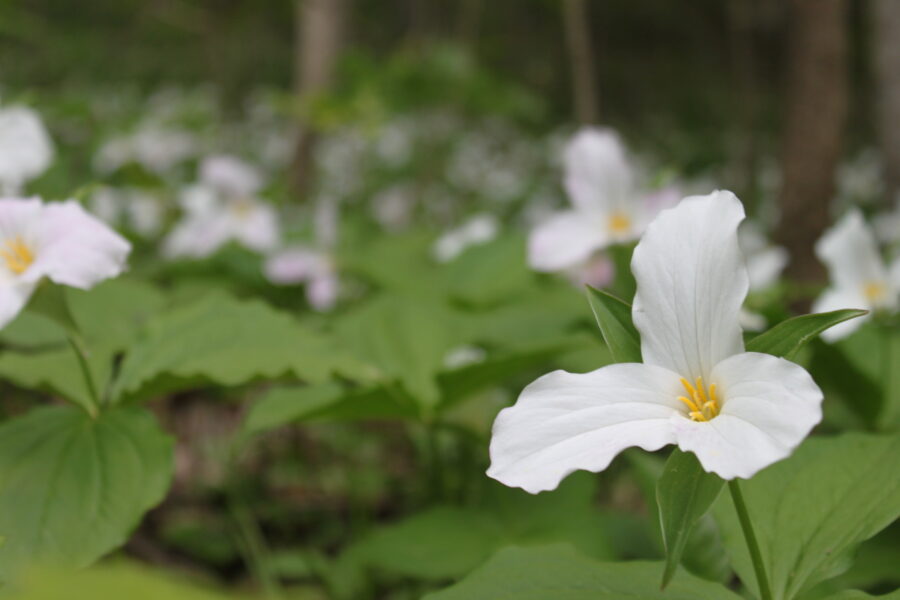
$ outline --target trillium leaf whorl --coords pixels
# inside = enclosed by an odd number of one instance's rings
[[[725,479],[748,478],[772,463],[787,457],[821,419],[822,394],[805,369],[782,358],[744,350],[739,321],[740,309],[748,290],[748,276],[736,231],[745,214],[739,200],[729,192],[721,191],[705,196],[689,197],[651,222],[635,251],[631,266],[638,284],[631,316],[640,335],[643,363],[619,363],[583,375],[557,371],[541,378],[524,389],[515,405],[500,412],[494,425],[489,475],[505,484],[534,493],[555,488],[563,477],[575,470],[603,471],[620,451],[633,446],[652,451],[672,443],[696,455],[704,469]]]

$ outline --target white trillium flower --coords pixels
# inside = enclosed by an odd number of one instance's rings
[[[40,199],[2,198],[0,202],[0,328],[10,322],[24,307],[39,283],[45,278],[55,283],[87,290],[101,281],[118,276],[124,269],[131,246],[127,241],[97,218],[89,214],[75,201],[43,204]]]
[[[38,114],[29,108],[21,106],[14,106],[0,110],[0,192],[7,194],[17,194],[23,184],[41,174],[50,166],[53,155],[53,144]]]
[[[849,212],[816,243],[816,254],[827,267],[832,284],[817,300],[812,307],[815,312],[824,312],[847,308],[858,308],[873,311],[896,311],[900,305],[900,258],[896,259],[891,269],[887,266],[881,256],[873,233],[866,224],[861,213],[855,209]],[[870,315],[841,323],[824,332],[821,336],[827,341],[834,341],[853,333]]]
[[[276,248],[280,240],[279,217],[274,207],[256,198],[254,194],[262,187],[262,175],[252,166],[232,156],[221,155],[206,158],[200,166],[201,182],[184,188],[180,200],[185,216],[173,229],[163,243],[163,254],[170,258],[184,257],[203,258],[210,256],[229,241],[234,241],[255,252],[269,252]]]
[[[670,193],[640,194],[635,188],[635,174],[627,159],[625,148],[617,134],[608,129],[586,128],[578,132],[568,144],[564,153],[565,178],[564,184],[573,209],[554,214],[533,230],[529,240],[529,264],[536,270],[550,272],[565,270],[583,263],[591,254],[613,244],[636,240],[659,211],[671,205]]]
[[[487,214],[481,214],[473,217],[462,225],[447,232],[437,239],[433,248],[433,254],[436,260],[443,263],[449,262],[461,254],[470,247],[486,243],[496,238],[499,226],[495,217]]]
[[[515,405],[500,412],[493,427],[489,475],[503,483],[534,493],[555,488],[563,477],[576,470],[602,471],[625,448],[636,446],[652,452],[670,443],[696,455],[704,469],[725,479],[748,478],[765,467],[788,456],[821,419],[822,393],[805,369],[780,357],[744,351],[738,316],[748,289],[748,276],[737,238],[737,228],[745,213],[740,202],[731,192],[719,191],[709,195],[685,198],[678,206],[663,212],[652,222],[634,252],[632,267],[637,283],[632,319],[640,334],[643,363],[613,364],[583,375],[556,371],[540,378],[524,389]]]

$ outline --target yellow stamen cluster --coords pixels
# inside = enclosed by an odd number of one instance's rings
[[[0,256],[5,262],[10,271],[17,275],[22,274],[34,262],[34,255],[28,246],[18,237],[4,242],[0,248]]]
[[[624,234],[629,232],[632,227],[632,222],[629,216],[621,212],[614,212],[609,216],[608,223],[609,231],[615,234]]]
[[[687,396],[679,396],[678,400],[684,403],[688,408],[690,418],[695,421],[702,422],[709,421],[718,415],[720,411],[720,407],[716,392],[716,384],[711,384],[708,389],[708,394],[702,377],[697,377],[695,384],[693,386],[686,378],[681,378],[681,382],[687,393]]]
[[[865,298],[873,305],[881,303],[886,299],[888,292],[886,284],[880,281],[871,281],[866,284],[863,291]]]

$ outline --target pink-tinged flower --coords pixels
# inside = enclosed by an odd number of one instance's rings
[[[14,318],[27,303],[38,284],[45,278],[55,283],[88,290],[101,281],[118,276],[125,268],[130,246],[128,242],[98,219],[89,214],[75,201],[45,204],[39,199],[2,198],[0,202],[0,327],[4,326]]]
[[[255,195],[261,190],[263,183],[263,176],[255,167],[236,157],[229,155],[216,155],[205,158],[200,166],[200,180],[226,197],[242,197]]]
[[[816,245],[817,256],[827,267],[832,285],[814,302],[813,311],[820,312],[849,308],[866,309],[875,312],[881,311],[894,312],[900,307],[900,258],[896,259],[891,267],[886,265],[879,252],[875,237],[858,210],[853,209],[823,235]],[[834,341],[853,333],[870,315],[865,316],[839,324],[823,333],[822,337],[827,341]]]
[[[672,443],[696,455],[704,469],[725,479],[748,478],[765,467],[788,456],[821,419],[822,393],[805,369],[780,357],[745,351],[738,316],[748,289],[748,275],[737,239],[737,228],[745,213],[739,200],[730,192],[719,191],[709,195],[685,198],[674,208],[664,211],[650,224],[634,252],[632,267],[638,286],[633,305],[633,321],[640,334],[643,363],[616,363],[582,375],[556,371],[540,378],[524,389],[515,405],[500,412],[494,424],[490,448],[491,464],[488,475],[507,485],[534,493],[555,488],[563,477],[576,470],[603,471],[623,449],[636,446],[652,452]]]
[[[16,194],[26,182],[43,173],[50,165],[53,155],[53,144],[37,112],[22,106],[14,106],[0,110],[0,193]]]
[[[314,309],[321,311],[331,310],[339,298],[340,284],[336,262],[332,255],[333,249],[337,242],[338,228],[338,211],[337,202],[330,198],[324,198],[318,203],[314,217],[314,225],[316,236],[316,245],[298,245],[288,246],[270,254],[265,263],[264,270],[267,279],[277,285],[294,285],[305,283],[307,300]]]
[[[591,254],[613,244],[632,241],[638,238],[655,215],[679,199],[671,189],[648,194],[636,190],[634,172],[626,156],[625,148],[617,134],[608,129],[586,128],[578,132],[567,145],[564,154],[564,183],[572,208],[553,215],[533,230],[529,240],[529,264],[536,270],[550,272],[565,270],[584,262]]]

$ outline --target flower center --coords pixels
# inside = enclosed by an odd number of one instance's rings
[[[702,422],[709,421],[718,415],[720,411],[720,407],[716,392],[716,384],[710,384],[707,391],[702,378],[698,376],[693,386],[686,378],[681,378],[681,382],[686,392],[686,396],[679,396],[678,400],[682,402],[687,406],[691,420]]]
[[[231,210],[238,219],[243,220],[248,219],[254,207],[252,201],[248,199],[240,199],[233,202],[231,206]]]
[[[621,212],[614,212],[609,217],[607,226],[610,232],[614,234],[619,234],[619,235],[627,233],[631,230],[632,222],[629,216]]]
[[[863,289],[864,296],[871,304],[876,305],[881,303],[886,299],[888,291],[885,283],[880,281],[871,281],[866,283]]]
[[[22,274],[34,262],[34,255],[28,246],[22,241],[19,236],[5,242],[0,248],[0,256],[5,262],[10,271],[17,275]]]

